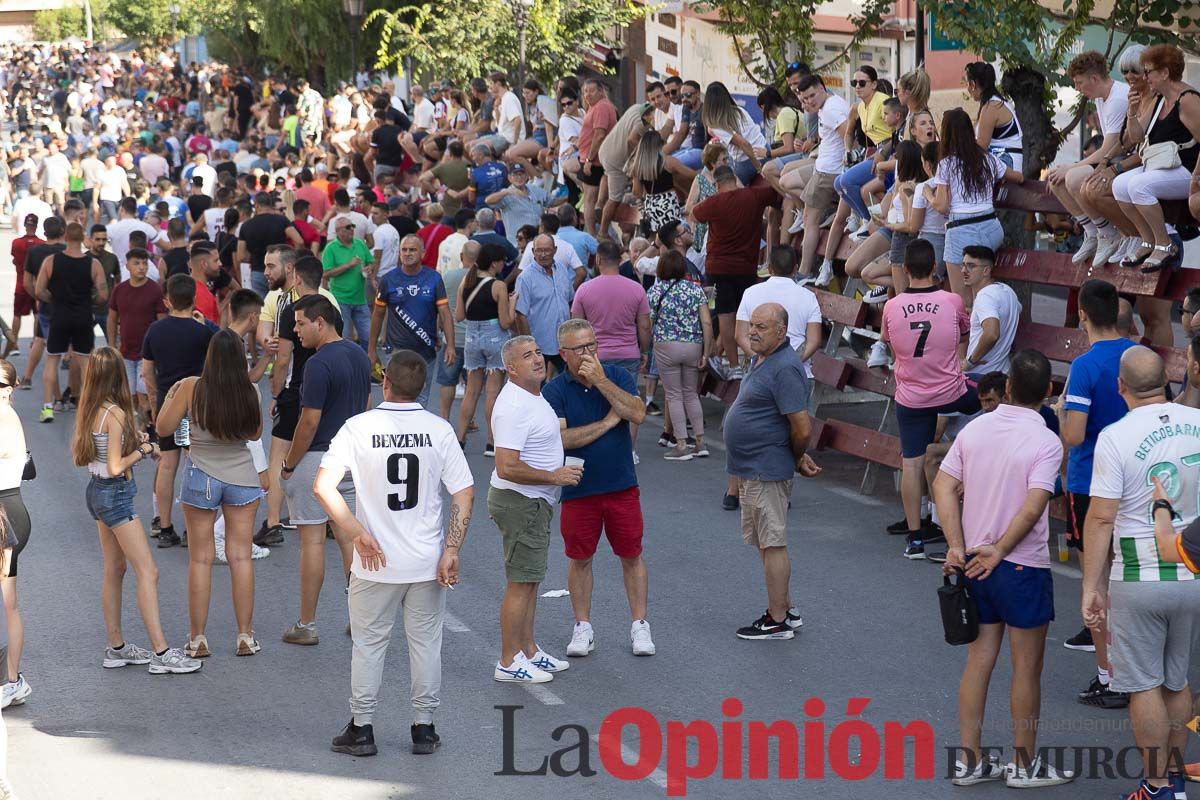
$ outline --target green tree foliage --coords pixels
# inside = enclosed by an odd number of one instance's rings
[[[55,9],[48,9],[35,12],[33,22],[33,35],[35,39],[42,41],[56,41],[72,38],[83,38],[86,34],[86,23],[82,5],[68,5]]]
[[[717,27],[732,38],[745,73],[761,86],[782,84],[785,65],[794,60],[812,61],[814,19],[822,0],[792,0],[788,2],[773,0],[703,0],[692,5],[699,10],[716,11],[721,19]],[[864,40],[874,35],[894,4],[889,0],[862,0],[858,13],[849,18],[856,32],[834,63],[854,50]],[[818,70],[830,64],[813,64]]]
[[[202,7],[202,0],[109,0],[105,19],[127,36],[141,43],[162,45],[175,40],[179,35],[193,32],[198,29],[197,10]]]
[[[512,3],[519,0],[439,0],[396,9],[378,8],[367,17],[367,29],[377,34],[376,65],[401,69],[408,58],[418,72],[464,81],[496,69],[516,73],[519,49]],[[596,42],[614,46],[612,31],[640,20],[650,10],[629,0],[531,0],[526,31],[526,72],[548,80],[574,71],[582,61],[582,53]]]

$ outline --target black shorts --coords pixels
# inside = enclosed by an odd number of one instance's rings
[[[928,446],[934,442],[938,417],[956,413],[966,415],[975,414],[981,408],[976,389],[969,383],[963,395],[951,402],[944,405],[926,408],[911,408],[896,402],[896,416],[901,442],[902,456],[907,459],[923,457]]]
[[[605,174],[603,167],[598,163],[593,163],[591,168],[590,175],[581,169],[577,174],[577,180],[581,183],[589,186],[596,187],[600,186]]]
[[[64,355],[72,348],[76,354],[85,355],[90,354],[95,344],[95,336],[94,332],[95,320],[90,312],[86,317],[52,317],[46,342],[46,352],[50,355]]]
[[[745,290],[757,284],[759,280],[756,274],[749,275],[709,275],[710,280],[715,289],[715,314],[735,314],[740,304]]]
[[[275,413],[272,419],[271,437],[290,442],[293,438],[295,430],[299,420],[301,407],[299,396],[292,392],[284,391],[275,401]]]
[[[1090,506],[1090,495],[1084,494],[1067,493],[1067,517],[1067,541],[1069,546],[1074,547],[1082,552],[1084,548],[1083,536],[1085,520]]]
[[[31,523],[29,515],[20,493],[20,487],[0,491],[0,504],[6,515],[9,526],[16,541],[12,550],[10,565],[9,577],[17,577],[19,556],[27,544],[31,531]]]

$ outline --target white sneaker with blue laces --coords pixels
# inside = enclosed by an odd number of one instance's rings
[[[529,663],[536,668],[549,673],[553,673],[565,671],[570,668],[570,662],[566,660],[558,659],[542,650],[539,646],[533,658],[528,659]]]
[[[544,683],[553,680],[553,675],[532,665],[524,654],[519,652],[513,660],[509,667],[504,667],[498,661],[495,667],[493,676],[495,681],[533,684],[538,683]]]

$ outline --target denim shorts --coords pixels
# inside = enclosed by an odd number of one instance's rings
[[[437,361],[437,371],[436,380],[439,386],[446,387],[456,387],[463,369],[465,347],[455,347],[455,360],[448,367],[440,356]]]
[[[997,219],[990,219],[985,221],[947,228],[944,251],[944,261],[949,264],[961,265],[965,246],[978,245],[986,246],[995,251],[999,249],[1004,237],[1002,226]],[[971,214],[964,216],[970,217],[979,215]],[[951,221],[956,217],[952,214]]]
[[[772,163],[778,166],[781,170],[786,165],[802,159],[808,157],[808,153],[793,153],[773,158],[769,163]]]
[[[503,371],[504,367],[501,355],[502,346],[509,337],[508,332],[501,328],[498,320],[471,321],[466,320],[466,340],[463,355],[464,368],[470,372],[477,369],[498,370]]]
[[[602,366],[609,366],[622,368],[629,373],[636,383],[641,369],[641,361],[639,357],[638,359],[609,359],[601,361]]]
[[[86,506],[93,519],[112,529],[138,518],[134,506],[134,499],[137,493],[136,482],[121,475],[114,478],[101,478],[93,475],[86,489]]]
[[[929,242],[934,248],[936,264],[936,270],[939,280],[944,280],[946,276],[945,258],[944,258],[946,238],[945,233],[920,233],[917,238]]]
[[[194,464],[189,457],[185,464],[179,502],[185,505],[206,510],[216,510],[224,505],[233,506],[243,506],[258,501],[264,494],[260,486],[243,486],[228,484],[210,476]]]

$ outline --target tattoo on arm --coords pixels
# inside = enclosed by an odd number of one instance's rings
[[[465,538],[472,514],[471,509],[468,505],[465,510],[461,510],[458,504],[454,504],[451,509],[449,521],[449,528],[445,544],[449,547],[461,547]]]

